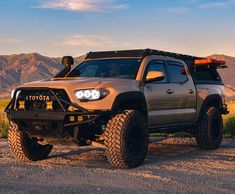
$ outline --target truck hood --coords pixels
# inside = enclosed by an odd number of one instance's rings
[[[111,86],[112,87],[119,86],[123,85],[126,86],[130,84],[135,84],[136,82],[136,80],[123,79],[113,78],[53,78],[48,80],[44,80],[33,82],[27,83],[19,87],[33,87],[37,88],[38,87],[57,88],[61,88],[71,90],[85,89],[89,89],[99,87],[107,87]]]

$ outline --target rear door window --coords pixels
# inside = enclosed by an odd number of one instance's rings
[[[185,67],[184,66],[182,63],[172,61],[168,61],[168,70],[170,81],[173,83],[182,83],[187,81],[188,79],[188,78]]]

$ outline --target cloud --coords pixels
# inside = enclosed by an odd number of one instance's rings
[[[183,7],[169,7],[162,10],[170,13],[181,14],[185,14],[190,12],[190,9]]]
[[[51,9],[66,10],[84,12],[110,12],[116,10],[126,9],[128,6],[128,5],[123,3],[119,3],[118,0],[40,0],[39,5],[36,7],[40,8]]]
[[[233,5],[235,5],[235,1],[233,0],[226,0],[228,1],[223,1],[211,2],[203,3],[199,4],[199,7],[204,9],[211,8],[228,8]]]
[[[131,45],[127,42],[123,42],[117,41],[114,37],[110,37],[101,35],[87,35],[75,34],[77,35],[72,35],[65,37],[59,37],[55,40],[52,42],[55,46],[56,45],[68,48],[80,48],[99,49],[104,49],[108,48],[117,47],[121,46],[121,47]]]
[[[15,38],[4,36],[0,36],[0,43],[5,44],[19,44],[23,42],[23,40],[21,39]]]

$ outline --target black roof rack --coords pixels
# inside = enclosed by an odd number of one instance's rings
[[[195,64],[195,60],[200,60],[200,59],[204,60],[209,59],[204,57],[199,57],[188,55],[170,52],[152,49],[146,48],[148,49],[125,50],[111,51],[90,52],[86,55],[85,59],[93,59],[110,58],[119,57],[117,58],[126,57],[131,57],[142,58],[142,59],[147,56],[154,55],[171,57],[177,59],[183,60],[188,66],[191,70],[192,69],[199,65],[197,65]],[[212,59],[212,62],[209,65],[208,62],[207,62],[204,64],[201,65],[208,65],[214,66],[217,68],[226,68],[227,66],[225,63],[225,61],[219,61],[214,59]],[[214,60],[216,61],[214,63],[213,60]]]
[[[137,50],[127,50],[111,51],[107,51],[93,52],[89,52],[86,57],[86,59],[95,59],[102,58],[119,57],[143,57],[146,51],[144,50],[146,49],[139,49]]]
[[[111,51],[107,51],[93,52],[89,52],[86,57],[86,59],[96,59],[103,58],[122,57],[138,57],[142,58],[151,55],[156,55],[172,57],[183,60],[189,62],[189,61],[193,61],[196,59],[201,59],[203,58],[187,55],[181,54],[169,52],[157,50],[151,49],[139,49],[135,50],[129,50]]]

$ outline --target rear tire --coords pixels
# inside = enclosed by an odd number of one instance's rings
[[[133,168],[138,166],[142,164],[145,158],[146,154],[148,150],[148,142],[149,144],[148,135],[146,121],[144,117],[140,112],[133,110],[127,110],[121,114],[118,114],[111,119],[108,123],[105,132],[105,141],[104,141],[106,148],[106,155],[109,162],[114,166],[122,168]]]
[[[8,134],[8,141],[10,148],[13,153],[19,160],[27,162],[32,161],[36,161],[41,160],[47,158],[53,147],[52,145],[41,145],[34,139],[29,137],[24,131],[19,128],[17,124],[10,122],[10,126]]]
[[[198,123],[198,124],[196,131],[195,130],[196,140],[200,148],[205,149],[211,150],[216,149],[219,147],[222,141],[223,137],[223,123],[221,114],[218,108],[216,107],[207,107],[200,120]]]

